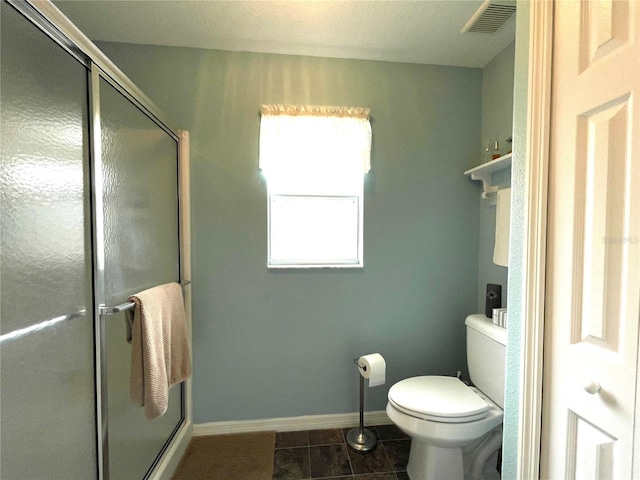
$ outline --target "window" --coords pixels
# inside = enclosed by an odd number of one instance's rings
[[[260,152],[260,167],[267,181],[268,239],[268,268],[363,267],[363,192],[364,174],[370,170],[371,129],[369,121],[369,109],[360,108],[263,105],[261,109]]]

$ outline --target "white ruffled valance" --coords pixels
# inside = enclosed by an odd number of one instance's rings
[[[261,105],[261,117],[259,158],[260,168],[268,175],[273,172],[299,173],[305,175],[317,173],[367,173],[370,169],[371,140],[372,136],[368,108],[354,107],[278,105]]]
[[[265,104],[261,105],[260,113],[263,115],[277,115],[300,116],[306,115],[311,116],[345,117],[352,118],[360,118],[368,120],[370,112],[370,108],[360,107],[322,106],[301,105]]]

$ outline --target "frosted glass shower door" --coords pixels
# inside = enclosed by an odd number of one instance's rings
[[[0,314],[0,478],[7,480],[93,479],[97,476],[95,421],[94,342],[92,284],[91,226],[87,184],[88,172],[88,132],[87,69],[4,1],[1,5],[0,128],[0,235],[1,239],[0,288],[1,305]]]
[[[112,307],[127,301],[128,296],[151,287],[179,280],[178,161],[178,145],[176,140],[168,134],[105,80],[101,78],[99,88],[102,147],[104,219],[104,274],[107,305]],[[129,397],[130,347],[126,340],[125,313],[119,313],[105,317],[107,383],[109,476],[111,480],[140,479],[144,477],[183,418],[181,386],[177,385],[170,390],[168,411],[162,416],[152,420],[145,419],[143,409],[132,404]]]

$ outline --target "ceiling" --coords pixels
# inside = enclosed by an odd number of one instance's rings
[[[515,16],[495,34],[459,33],[484,0],[412,1],[401,0],[387,1],[269,1],[117,0],[54,0],[54,4],[92,40],[241,51],[347,58],[482,68],[515,38]]]

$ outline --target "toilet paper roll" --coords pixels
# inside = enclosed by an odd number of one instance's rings
[[[379,386],[385,384],[386,367],[386,363],[383,357],[378,353],[374,353],[362,356],[358,360],[358,366],[360,373],[364,378],[369,379],[369,387]]]

